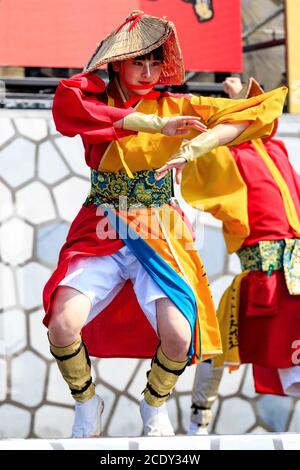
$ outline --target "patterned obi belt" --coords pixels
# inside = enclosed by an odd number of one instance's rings
[[[172,197],[172,173],[170,170],[167,175],[157,182],[154,177],[155,170],[146,170],[138,171],[133,173],[133,178],[131,178],[124,172],[108,172],[93,170],[91,172],[91,187],[90,192],[84,204],[85,205],[91,203],[97,206],[112,207],[118,210],[125,210],[133,208],[148,208],[162,205],[170,202]]]
[[[267,276],[271,276],[274,270],[283,270],[287,287],[290,294],[293,295],[300,295],[300,239],[283,239],[285,240],[271,241],[261,241],[255,245],[246,247],[238,251],[237,253],[240,259],[242,270],[258,270],[267,272]]]

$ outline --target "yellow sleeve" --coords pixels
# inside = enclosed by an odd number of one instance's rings
[[[220,147],[193,161],[187,163],[184,168],[181,189],[184,198],[192,207],[209,212],[215,217],[223,222],[223,233],[229,254],[237,251],[242,245],[249,232],[247,200],[247,187],[241,176],[230,150],[226,147]],[[195,114],[201,116],[210,128],[222,123],[231,122],[250,121],[250,125],[234,140],[227,145],[234,146],[246,141],[272,134],[274,120],[281,114],[287,91],[287,87],[282,87],[247,99],[235,99],[200,97],[192,96],[189,101],[184,99],[183,114]]]
[[[245,239],[249,234],[247,199],[247,187],[241,176],[230,150],[226,147],[221,147],[209,153],[194,161],[188,162],[185,166],[181,186],[182,197],[192,206],[197,209],[209,212],[215,217],[223,222],[223,233],[228,252],[231,253],[239,249]]]
[[[190,103],[196,114],[202,117],[210,129],[220,123],[231,123],[245,121],[250,121],[250,125],[235,139],[227,145],[233,146],[252,139],[269,136],[272,132],[275,119],[281,115],[287,92],[287,87],[281,87],[274,90],[246,99],[239,99],[217,98],[192,96]]]

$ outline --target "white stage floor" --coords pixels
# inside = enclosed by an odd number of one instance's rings
[[[97,450],[101,451],[114,450],[184,450],[188,451],[191,450],[300,450],[300,434],[294,433],[267,433],[263,434],[231,435],[189,436],[162,437],[110,438],[76,439],[4,439],[0,440],[0,450]]]

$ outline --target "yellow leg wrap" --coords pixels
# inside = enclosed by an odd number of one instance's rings
[[[147,385],[144,391],[144,397],[146,402],[150,405],[155,407],[159,407],[166,401],[172,390],[174,388],[179,377],[183,372],[187,364],[187,361],[183,362],[176,362],[166,357],[161,348],[161,346],[159,346],[157,351],[152,360],[151,370],[148,374],[148,380]]]
[[[95,388],[92,382],[91,371],[91,366],[89,356],[85,345],[80,336],[75,342],[68,346],[64,347],[58,347],[50,343],[50,348],[51,354],[55,357],[60,371],[64,379],[67,383],[75,400],[82,403],[92,398],[95,393]]]

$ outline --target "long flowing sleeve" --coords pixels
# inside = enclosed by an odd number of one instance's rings
[[[95,144],[107,141],[117,140],[122,137],[137,134],[134,132],[114,128],[113,123],[123,118],[135,110],[132,108],[122,109],[109,106],[101,100],[101,96],[105,91],[105,83],[96,75],[78,74],[69,79],[63,80],[59,83],[54,99],[53,106],[53,116],[57,130],[65,136],[72,137],[78,134],[88,143]]]
[[[190,103],[196,113],[201,116],[210,129],[221,123],[234,123],[244,121],[250,121],[249,126],[235,139],[226,145],[234,146],[246,141],[269,136],[273,132],[274,122],[281,114],[287,92],[287,87],[281,87],[247,99],[235,99],[219,98],[201,97],[191,96]]]
[[[183,197],[190,205],[200,210],[207,211],[223,222],[223,232],[228,251],[233,252],[240,248],[244,240],[249,234],[249,227],[247,207],[247,188],[240,174],[229,149],[225,147],[220,147],[194,161],[188,162],[184,168],[181,187]],[[272,133],[275,121],[280,116],[287,91],[287,87],[283,87],[246,99],[233,99],[201,97],[191,97],[190,104],[195,112],[202,117],[210,129],[221,123],[231,123],[245,121],[250,121],[249,126],[235,139],[226,146],[234,146],[244,142],[268,136]]]
[[[193,207],[199,210],[209,212],[216,218],[223,222],[223,234],[227,247],[229,253],[234,252],[241,247],[245,239],[249,234],[248,208],[247,205],[247,187],[238,169],[230,150],[226,147],[221,147],[192,162],[188,163],[184,169],[181,190],[183,198]]]

